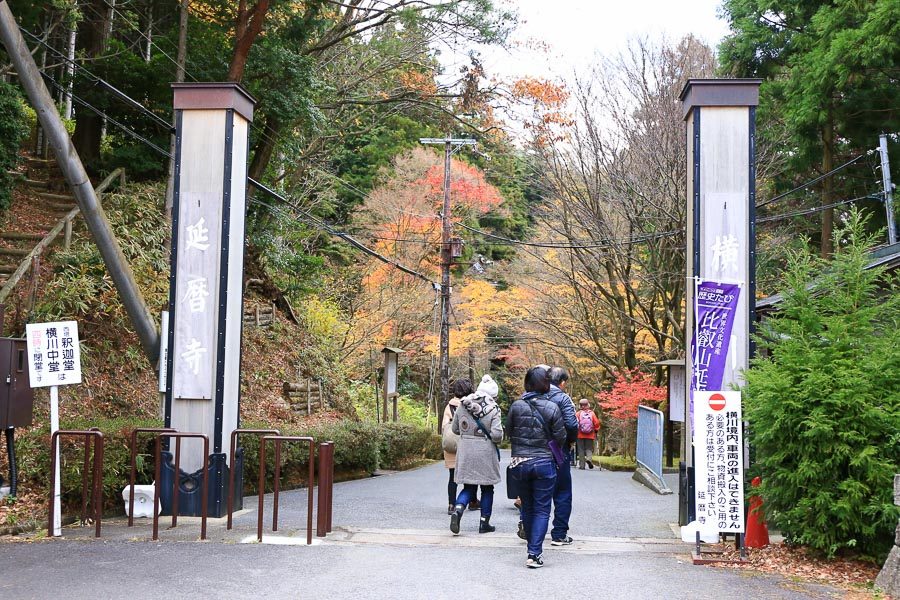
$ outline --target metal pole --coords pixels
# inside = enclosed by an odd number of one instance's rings
[[[52,524],[52,536],[58,537],[61,536],[61,493],[60,470],[60,454],[58,441],[57,437],[57,444],[51,448],[52,455],[51,460],[53,464],[51,471],[51,475],[53,483],[53,500],[51,504]],[[58,386],[50,386],[50,422],[51,436],[59,430],[59,409]],[[5,1],[0,4],[5,7]]]
[[[440,326],[439,359],[440,399],[442,409],[449,401],[449,335],[450,283],[450,181],[452,142],[448,135],[445,145],[443,193],[441,251],[441,303]]]
[[[897,241],[896,224],[894,219],[893,204],[893,197],[891,177],[887,143],[887,137],[884,133],[879,136],[879,147],[881,158],[881,162],[885,207],[888,230],[888,239],[890,244],[895,244]]]
[[[44,84],[39,71],[6,2],[0,0],[0,37],[17,72],[24,88],[53,149],[60,169],[71,188],[87,224],[119,293],[120,297],[141,342],[145,355],[154,363],[158,355],[159,335],[129,266],[119,246],[104,212],[97,199],[89,179],[70,139],[53,101]]]

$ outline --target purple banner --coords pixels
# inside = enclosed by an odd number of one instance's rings
[[[693,368],[691,390],[702,391],[720,391],[721,387],[732,329],[738,304],[740,289],[739,284],[727,284],[708,281],[700,281],[696,289],[695,300],[696,304],[695,325],[691,347],[692,364]]]

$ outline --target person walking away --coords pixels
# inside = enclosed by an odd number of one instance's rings
[[[451,391],[452,397],[445,408],[442,418],[441,432],[442,438],[442,447],[444,456],[445,466],[449,471],[449,478],[447,487],[448,499],[448,507],[447,514],[452,515],[458,491],[458,486],[455,480],[455,469],[459,436],[454,434],[451,427],[454,415],[460,404],[460,399],[473,393],[472,383],[467,379],[457,379],[451,385]]]
[[[595,413],[590,407],[588,399],[582,398],[579,403],[579,410],[576,414],[576,418],[578,425],[578,431],[576,443],[576,452],[578,460],[578,467],[581,471],[585,469],[585,461],[589,469],[593,469],[592,454],[594,444],[600,425],[599,419]]]
[[[568,371],[561,367],[554,367],[549,370],[551,384],[546,398],[556,404],[560,410],[566,432],[565,448],[567,459],[566,464],[560,466],[553,498],[553,519],[551,533],[551,545],[556,546],[568,545],[573,543],[573,539],[568,535],[569,525],[573,502],[573,493],[571,471],[571,466],[574,455],[574,445],[577,439],[578,429],[574,403],[566,391],[569,379]]]
[[[515,485],[522,502],[524,527],[527,544],[526,567],[538,568],[543,566],[543,541],[549,525],[551,504],[556,484],[558,466],[549,445],[551,439],[562,448],[566,440],[566,431],[559,407],[544,396],[550,388],[549,373],[544,367],[532,367],[526,374],[524,383],[525,393],[511,405],[507,421],[512,450],[508,485]]]
[[[452,431],[459,435],[455,475],[456,483],[464,486],[456,500],[451,516],[450,529],[455,536],[459,534],[461,519],[466,506],[476,495],[478,486],[482,487],[481,493],[479,533],[489,533],[496,530],[490,523],[495,485],[500,482],[500,455],[498,445],[503,437],[500,410],[496,402],[499,391],[497,383],[488,375],[484,375],[474,394],[463,397],[452,421]]]

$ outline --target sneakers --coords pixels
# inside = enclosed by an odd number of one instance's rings
[[[571,545],[574,540],[569,535],[561,539],[554,539],[550,542],[552,546],[558,546]]]
[[[529,554],[525,563],[526,567],[531,568],[539,568],[543,566],[542,555],[535,555]]]
[[[520,539],[528,541],[527,540],[527,535],[525,529],[524,522],[520,520],[518,523],[517,531],[517,535]]]
[[[463,512],[465,508],[463,505],[456,505],[451,515],[450,528],[451,532],[455,535],[458,535],[460,530],[460,522]]]

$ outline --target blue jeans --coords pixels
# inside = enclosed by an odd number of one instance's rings
[[[517,467],[522,483],[521,495],[523,520],[527,536],[527,552],[531,555],[542,555],[542,544],[548,528],[551,505],[557,477],[557,468],[553,458],[534,458],[522,463]]]
[[[482,517],[490,517],[492,513],[492,505],[494,493],[494,485],[481,485],[481,490],[480,513]],[[463,488],[456,500],[456,504],[467,506],[472,500],[476,499],[478,485],[472,484],[464,484]]]
[[[553,494],[553,501],[554,511],[553,524],[551,532],[551,539],[564,539],[567,535],[569,527],[569,521],[572,510],[573,498],[571,468],[570,462],[566,461],[565,465],[559,467],[555,490]]]

